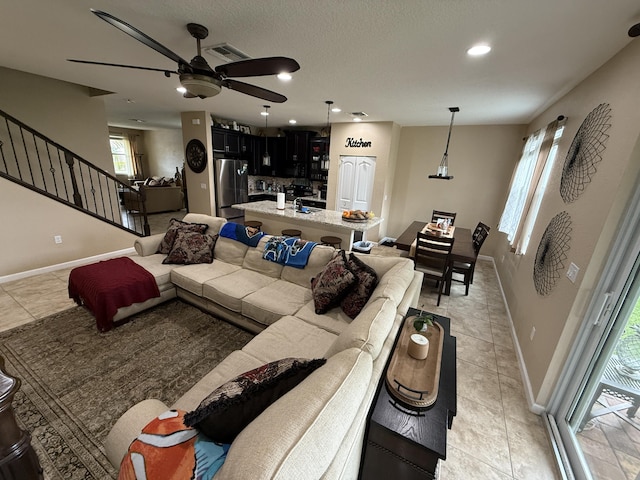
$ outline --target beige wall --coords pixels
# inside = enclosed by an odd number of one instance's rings
[[[215,215],[214,182],[214,174],[212,144],[211,119],[209,112],[201,111],[194,111],[181,113],[182,127],[183,151],[189,141],[195,138],[200,140],[206,147],[208,158],[207,166],[203,172],[199,173],[194,173],[187,165],[185,168],[185,177],[187,188],[189,212],[194,213],[200,213],[210,215]]]
[[[4,228],[0,240],[0,276],[21,272],[131,247],[134,236],[26,189],[4,179],[0,179],[0,210]],[[108,130],[103,100],[98,97],[89,97],[88,88],[4,68],[0,68],[0,109],[71,150],[78,155],[112,173],[113,169],[108,140]],[[63,244],[54,244],[53,235],[62,235]],[[9,144],[8,139],[3,139],[5,146]]]
[[[355,156],[369,156],[376,157],[373,197],[371,203],[370,210],[384,219],[383,223],[367,232],[367,239],[376,241],[387,234],[389,218],[389,204],[393,192],[394,166],[397,160],[398,139],[400,130],[399,126],[391,122],[353,123],[336,123],[331,125],[330,167],[328,178],[327,209],[336,209],[340,156],[348,155]],[[346,147],[348,137],[372,143],[369,147]]]
[[[524,126],[513,125],[503,126],[457,126],[454,123],[449,150],[449,173],[454,176],[453,180],[428,179],[429,175],[435,174],[443,155],[449,127],[404,127],[401,131],[389,221],[388,236],[398,237],[413,220],[430,220],[433,209],[456,212],[456,225],[473,229],[480,220],[491,227],[492,231],[482,249],[483,255],[492,255],[495,231],[515,162],[521,152]],[[462,117],[465,112],[462,108],[458,118]]]
[[[148,176],[165,176],[174,177],[176,170],[176,166],[181,172],[184,162],[184,150],[182,132],[180,129],[162,129],[146,131],[144,137],[144,144],[147,155],[148,169]]]
[[[537,118],[527,130],[532,131],[548,123],[559,115],[566,115],[568,119],[548,189],[541,206],[528,251],[522,257],[511,254],[504,234],[494,235],[499,240],[494,256],[506,296],[525,365],[533,398],[540,405],[547,403],[590,298],[590,294],[598,279],[615,227],[620,220],[622,209],[637,183],[640,160],[634,151],[640,130],[640,43],[631,43],[615,57]],[[609,103],[611,107],[611,126],[602,159],[583,193],[573,203],[565,204],[558,191],[565,157],[576,132],[587,115],[601,103]],[[536,294],[533,281],[533,264],[540,239],[550,220],[561,211],[565,211],[572,217],[570,249],[554,289],[546,297]],[[581,269],[574,285],[564,275],[571,261]],[[537,330],[533,340],[528,339],[533,327]]]

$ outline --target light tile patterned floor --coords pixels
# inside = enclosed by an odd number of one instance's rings
[[[457,337],[458,385],[458,412],[448,436],[447,460],[441,463],[440,480],[488,480],[493,479],[542,480],[559,478],[547,433],[541,418],[528,411],[507,315],[492,262],[478,261],[474,282],[466,298],[462,284],[454,284],[451,296],[443,296],[440,307],[436,306],[437,296],[431,283],[424,282],[419,306],[424,304],[425,310],[451,317],[452,334]],[[62,270],[0,285],[0,331],[74,306],[67,294],[67,282],[69,271]],[[166,220],[158,218],[161,224]]]

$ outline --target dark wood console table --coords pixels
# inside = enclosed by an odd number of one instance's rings
[[[363,448],[360,473],[360,480],[367,480],[400,478],[404,480],[435,479],[439,459],[446,460],[446,442],[447,430],[452,427],[453,418],[456,414],[457,379],[456,360],[456,338],[450,335],[450,318],[434,315],[434,319],[445,329],[444,337],[438,397],[433,405],[425,409],[419,409],[403,404],[388,392],[385,378],[391,355],[380,380],[368,418]],[[407,317],[418,314],[419,310],[409,309]],[[399,334],[394,345],[394,351],[398,341]]]
[[[12,406],[13,397],[20,387],[20,380],[7,374],[4,367],[4,359],[0,356],[0,480],[40,480],[44,478],[37,456],[31,445],[29,433],[21,430],[17,424]]]

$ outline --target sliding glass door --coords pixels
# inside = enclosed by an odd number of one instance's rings
[[[548,418],[561,455],[568,470],[578,479],[640,479],[640,418],[635,418],[640,401],[640,202],[636,197],[626,218],[633,219],[619,231],[606,266],[594,294],[575,344],[551,403]]]

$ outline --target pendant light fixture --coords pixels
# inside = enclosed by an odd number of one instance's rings
[[[449,107],[449,111],[451,112],[451,119],[446,146],[444,154],[437,171],[437,175],[429,175],[428,179],[429,178],[450,180],[454,177],[449,175],[448,166],[448,151],[451,135],[452,128],[454,119],[455,113],[460,111],[459,107]]]
[[[268,120],[269,111],[267,110],[271,107],[268,105],[262,105],[266,110],[261,114],[265,116],[265,152],[262,159],[262,165],[267,167],[271,166],[271,161],[270,156],[268,152],[268,138],[267,134]]]

